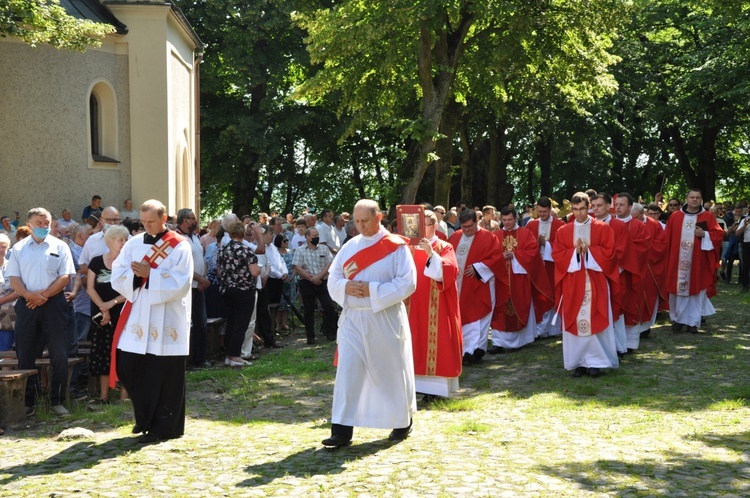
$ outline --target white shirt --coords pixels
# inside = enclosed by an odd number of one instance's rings
[[[750,241],[750,227],[749,227],[744,231],[743,236],[743,242],[745,243],[749,243]],[[738,226],[738,230],[743,227],[747,224],[748,217],[744,217]]]
[[[287,273],[286,265],[281,258],[277,248],[272,244],[266,244],[266,257],[267,263],[270,267],[269,277],[277,279],[285,277]]]
[[[328,225],[321,221],[315,226],[319,233],[320,244],[324,244],[330,249],[334,251],[338,251],[341,246],[340,242],[333,225]]]
[[[41,243],[37,243],[31,235],[27,237],[15,245],[10,255],[4,276],[8,279],[13,276],[20,277],[27,290],[31,292],[39,292],[45,290],[60,276],[76,274],[70,249],[66,243],[49,234]]]
[[[190,243],[194,266],[194,273],[205,277],[205,261],[203,255],[203,248],[198,237],[194,233],[189,236],[182,234],[185,239]],[[192,288],[197,288],[199,283],[193,279]]]
[[[291,250],[295,250],[298,248],[306,245],[306,237],[303,235],[298,234],[300,233],[295,233],[290,242],[289,249]]]
[[[88,266],[93,258],[97,256],[103,255],[109,252],[109,250],[104,239],[104,232],[102,231],[90,236],[87,240],[83,247],[83,250],[79,259],[78,264]]]
[[[134,220],[138,220],[140,219],[140,215],[139,211],[135,210],[131,210],[129,211],[125,210],[121,210],[120,213],[120,217],[123,221],[124,219],[129,218]]]

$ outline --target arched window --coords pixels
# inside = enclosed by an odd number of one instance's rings
[[[114,89],[106,80],[98,80],[91,86],[88,102],[90,157],[93,166],[113,166],[119,163],[118,154],[117,105]]]

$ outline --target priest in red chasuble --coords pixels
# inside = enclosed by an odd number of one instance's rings
[[[514,350],[534,341],[537,323],[553,305],[553,295],[539,250],[538,241],[529,230],[519,227],[516,221],[516,210],[506,206],[501,212],[501,230],[494,232],[500,243],[503,259],[495,280],[496,292],[496,303],[491,324],[493,347],[489,350],[490,354],[497,354],[507,349]]]
[[[623,295],[623,308],[628,351],[639,349],[640,333],[645,330],[642,323],[648,321],[651,317],[645,318],[642,308],[644,283],[646,278],[650,238],[643,223],[633,219],[631,212],[633,201],[631,194],[625,192],[618,194],[615,205],[618,220],[622,221],[628,227],[630,238],[630,253],[637,263],[636,272],[620,274],[621,295]]]
[[[618,283],[631,280],[629,275],[639,274],[639,264],[631,250],[631,239],[630,232],[626,224],[612,215],[612,198],[606,193],[600,193],[590,197],[590,202],[593,214],[596,219],[610,226],[613,232],[615,247],[615,259],[620,277]],[[618,284],[616,292],[613,290],[611,298],[612,303],[613,325],[618,355],[622,356],[628,351],[623,302],[626,298],[625,291],[626,287]]]
[[[457,281],[459,296],[463,343],[463,364],[473,364],[481,361],[487,348],[489,331],[495,300],[494,280],[502,258],[498,240],[492,233],[479,227],[477,213],[470,208],[461,212],[459,216],[460,229],[453,233],[449,240],[455,251],[459,269]]]
[[[458,390],[458,378],[462,369],[463,346],[457,284],[458,266],[454,250],[452,245],[439,239],[437,235],[437,218],[433,211],[425,210],[425,238],[412,250],[417,271],[417,287],[409,302],[409,321],[412,337],[412,345],[416,386],[416,392],[431,396],[449,397],[450,393]]]
[[[610,295],[616,288],[619,276],[612,229],[606,224],[588,216],[589,198],[587,194],[578,191],[571,200],[575,220],[559,230],[553,247],[553,257],[556,267],[555,277],[558,320],[562,320],[563,331],[562,336],[564,367],[568,370],[574,370],[574,377],[580,377],[588,373],[592,377],[600,376],[602,368],[615,368],[619,366],[612,323],[612,312]]]
[[[634,203],[631,212],[634,219],[643,222],[650,237],[647,267],[643,289],[643,301],[641,305],[643,321],[643,329],[640,337],[649,337],[651,328],[656,320],[660,299],[666,299],[667,297],[663,283],[663,276],[664,264],[667,252],[667,246],[666,233],[660,222],[646,215],[644,207],[638,203]]]
[[[720,244],[723,238],[723,231],[719,226],[714,215],[705,210],[702,205],[702,193],[696,189],[691,189],[681,210],[672,212],[668,220],[666,230],[668,245],[666,286],[669,294],[670,317],[673,331],[678,333],[686,326],[691,333],[696,333],[701,322],[701,317],[716,314],[707,294],[708,289],[713,286],[718,266],[718,259],[714,244]]]
[[[552,245],[555,239],[557,231],[566,223],[552,215],[552,203],[549,197],[543,196],[538,199],[536,209],[538,218],[530,220],[527,224],[525,228],[530,231],[537,241],[540,253],[543,260],[550,287],[554,291],[554,262],[552,258]],[[543,315],[541,320],[537,324],[536,336],[541,338],[560,335],[562,330],[558,319],[553,326],[554,313],[554,309],[551,309]]]

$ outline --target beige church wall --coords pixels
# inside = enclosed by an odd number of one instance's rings
[[[150,198],[160,199],[166,206],[169,212],[174,213],[181,207],[194,207],[194,184],[189,185],[187,193],[178,180],[179,173],[178,162],[184,162],[186,154],[192,164],[194,145],[192,74],[194,44],[186,37],[168,5],[130,2],[108,5],[111,10],[130,29],[124,40],[128,42],[131,124],[132,155],[131,162],[131,181],[133,198],[138,202]],[[193,164],[185,176],[194,183]],[[189,205],[182,202],[184,197],[190,197]]]
[[[3,187],[0,197],[0,215],[10,215],[19,210],[23,216],[31,207],[44,206],[57,215],[67,206],[77,220],[93,194],[101,195],[105,203],[120,206],[123,199],[130,196],[130,109],[128,69],[127,47],[116,47],[116,37],[109,37],[102,49],[91,49],[84,53],[59,50],[46,46],[34,48],[11,39],[0,39],[0,108],[0,171]],[[116,99],[118,164],[108,164],[98,167],[90,161],[88,106],[89,92],[95,81],[105,81],[113,89]]]
[[[170,43],[169,64],[169,86],[170,90],[169,101],[169,148],[171,152],[170,179],[170,203],[178,209],[186,207],[194,209],[194,167],[193,163],[194,141],[193,87],[192,60],[186,61]]]

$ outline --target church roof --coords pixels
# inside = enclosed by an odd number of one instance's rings
[[[118,34],[126,34],[128,31],[127,27],[114,16],[111,11],[101,4],[99,0],[60,0],[60,6],[64,8],[67,13],[75,18],[88,20],[99,23],[109,24],[115,27]]]

